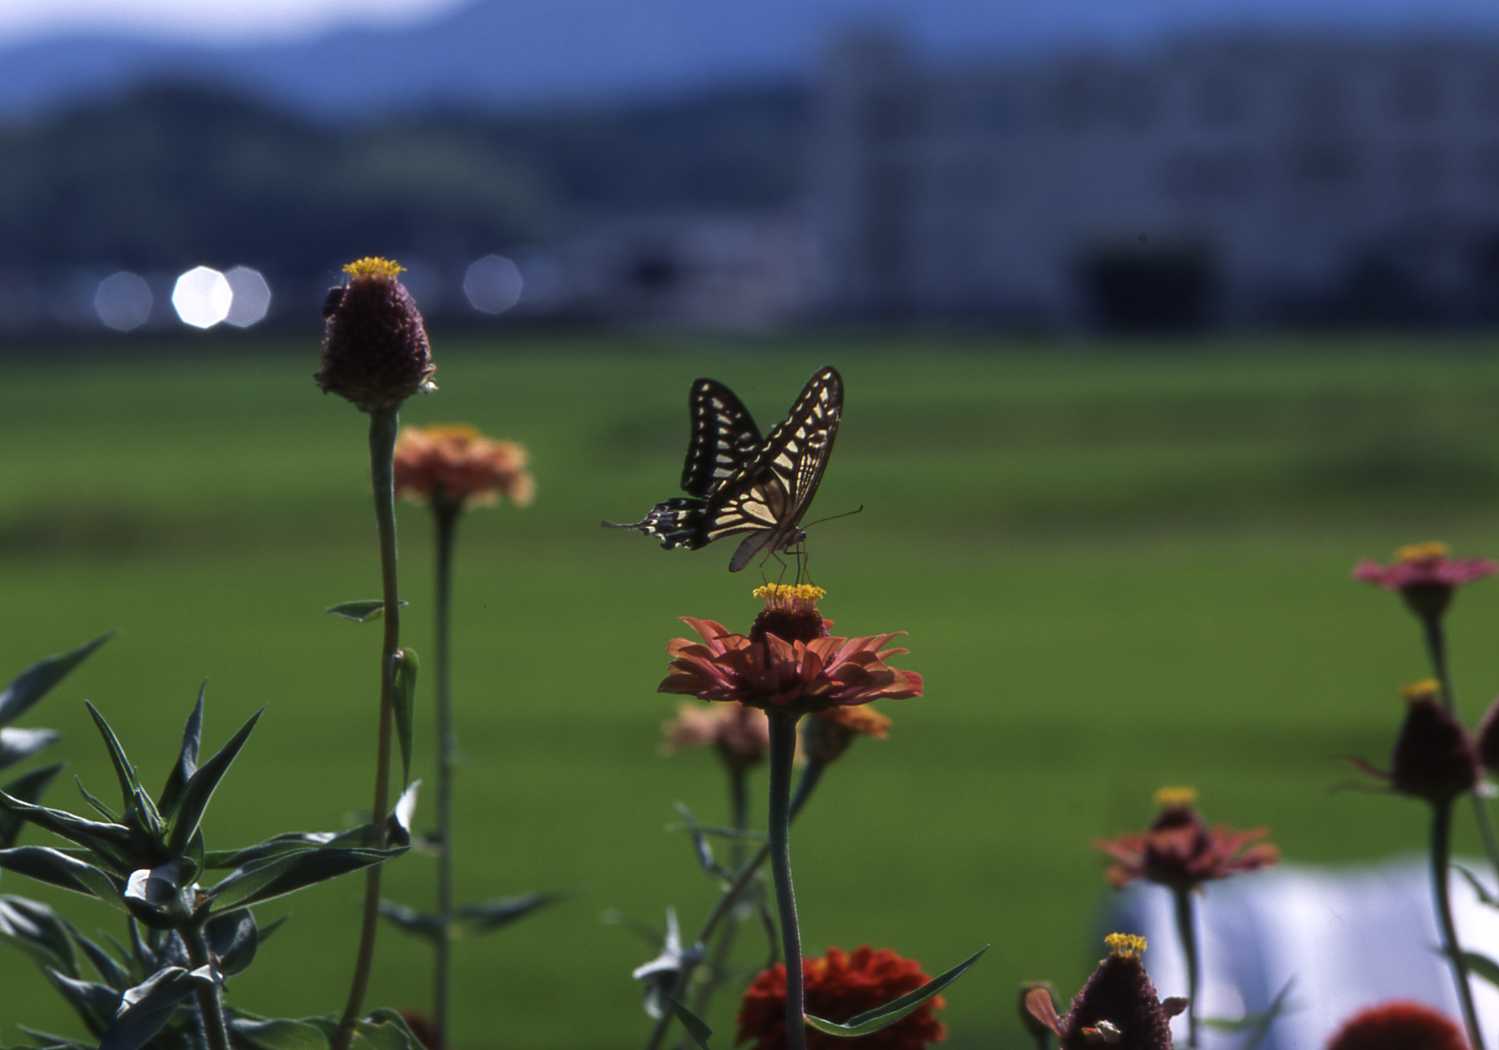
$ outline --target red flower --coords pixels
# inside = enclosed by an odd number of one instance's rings
[[[1039,985],[1026,990],[1025,1007],[1036,1021],[1060,1037],[1060,1050],[1095,1050],[1104,1045],[1126,1050],[1171,1050],[1170,1018],[1186,1009],[1186,1000],[1178,998],[1160,1000],[1139,958],[1147,946],[1145,937],[1115,932],[1105,939],[1110,954],[1101,962],[1074,999],[1065,1018],[1058,1015],[1048,986]]]
[[[1415,1002],[1391,1001],[1361,1011],[1347,1020],[1327,1045],[1327,1050],[1469,1050],[1462,1029],[1438,1011]]]
[[[1208,827],[1195,808],[1196,792],[1187,788],[1163,788],[1155,794],[1161,811],[1146,831],[1094,842],[1096,847],[1113,859],[1107,877],[1116,888],[1143,878],[1175,889],[1192,889],[1204,882],[1273,865],[1280,859],[1276,846],[1258,841],[1269,833],[1266,829],[1237,830],[1223,825]]]
[[[885,661],[908,650],[886,644],[901,632],[849,638],[830,636],[815,602],[825,593],[820,587],[767,584],[754,592],[767,602],[748,635],[733,634],[716,621],[682,617],[702,641],[677,638],[666,647],[671,660],[668,677],[659,685],[660,692],[679,693],[715,701],[736,701],[755,707],[810,713],[841,705],[856,705],[887,698],[906,698],[922,695],[923,681],[919,673],[890,667]]]
[[[490,439],[469,425],[451,425],[422,428],[404,427],[400,433],[394,452],[395,493],[422,502],[456,508],[495,503],[502,497],[518,506],[528,506],[534,497],[534,481],[527,468],[528,451],[517,443]]]
[[[1353,572],[1354,578],[1400,593],[1412,610],[1422,617],[1435,617],[1444,612],[1456,588],[1499,572],[1499,564],[1489,559],[1453,559],[1447,546],[1436,541],[1405,546],[1396,551],[1396,563],[1386,566],[1368,560],[1358,563]]]
[[[1471,737],[1440,700],[1440,686],[1435,680],[1427,679],[1406,687],[1403,692],[1408,704],[1407,713],[1396,742],[1389,771],[1380,770],[1359,759],[1352,760],[1360,769],[1387,782],[1394,791],[1441,805],[1476,788],[1481,778],[1478,756]]]
[[[763,711],[740,704],[722,705],[704,708],[689,704],[682,704],[675,718],[663,725],[666,750],[671,752],[685,748],[713,746],[726,764],[733,768],[747,769],[760,763],[769,749],[769,724]]]
[[[902,957],[888,949],[874,949],[864,945],[850,954],[832,947],[824,957],[805,959],[806,1012],[833,1021],[844,1021],[923,986],[930,980],[917,962]],[[753,1050],[784,1050],[788,1045],[785,1027],[786,966],[779,963],[757,975],[743,997],[739,1015],[738,1046],[753,1041]],[[941,996],[934,996],[912,1013],[888,1028],[858,1039],[858,1045],[869,1050],[921,1050],[946,1038],[946,1027],[934,1016],[945,1004]],[[846,1050],[850,1042],[809,1029],[806,1034],[808,1050]]]

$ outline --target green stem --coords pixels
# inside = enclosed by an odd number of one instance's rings
[[[1452,916],[1448,891],[1450,848],[1451,801],[1433,805],[1431,853],[1431,868],[1434,903],[1443,936],[1443,949],[1452,966],[1454,979],[1468,1035],[1471,1050],[1484,1050],[1471,992],[1467,964],[1463,957]]]
[[[200,1015],[210,1050],[230,1050],[230,1040],[222,1002],[220,985],[214,984],[196,989],[196,995]],[[181,932],[191,961],[195,968],[210,965],[212,956],[201,926],[191,926]]]
[[[792,877],[789,839],[790,819],[790,782],[795,750],[798,714],[776,711],[768,713],[770,725],[770,779],[768,841],[779,916],[786,976],[786,1005],[785,1009],[787,1050],[806,1050],[805,1021],[805,997],[802,952]]]
[[[380,661],[380,705],[372,819],[383,830],[383,818],[388,808],[390,755],[392,742],[394,679],[399,647],[399,605],[393,471],[393,456],[398,424],[398,411],[392,409],[371,414],[369,440],[371,477],[382,576],[384,633]],[[343,1015],[331,1043],[331,1050],[348,1050],[358,1020],[361,1014],[374,959],[383,865],[374,865],[368,870],[355,969]]]
[[[455,734],[453,726],[450,663],[450,626],[452,562],[459,508],[445,501],[434,503],[436,525],[435,666],[438,747],[436,784],[438,833],[440,848],[438,859],[438,911],[442,926],[436,949],[434,985],[434,1021],[439,1040],[446,1041],[449,1026],[451,943],[454,914],[453,805],[453,779],[455,763]]]
[[[1198,1001],[1201,978],[1201,963],[1196,934],[1194,911],[1191,890],[1187,888],[1174,888],[1173,893],[1176,930],[1187,965],[1188,1005],[1188,1047],[1197,1047],[1199,1038],[1199,1008]]]
[[[1449,712],[1457,716],[1456,700],[1448,662],[1446,643],[1441,613],[1422,616],[1423,633],[1430,662],[1441,689],[1443,701]],[[1472,800],[1475,817],[1482,843],[1495,874],[1496,884],[1499,884],[1499,843],[1483,798],[1474,793]]]
[[[705,1015],[718,988],[725,981],[738,931],[738,922],[729,922],[720,929],[708,962],[708,979],[702,983],[693,1001],[692,1010],[700,1017]],[[735,831],[742,833],[747,829],[748,819],[747,772],[742,766],[733,765],[728,768],[731,824]],[[738,872],[745,862],[745,840],[741,837],[731,841],[729,870]]]
[[[737,872],[704,923],[692,944],[702,944],[711,938],[719,923],[732,913],[733,909],[760,869],[770,856],[770,847],[767,842]],[[804,768],[790,806],[790,816],[793,822],[806,804],[819,782],[825,768],[824,764],[812,758]],[[646,1050],[659,1050],[676,1016],[668,1009],[657,1022],[646,1044]],[[696,965],[689,961],[684,966],[672,991],[674,997],[679,989],[690,986]]]

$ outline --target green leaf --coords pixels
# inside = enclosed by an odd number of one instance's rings
[[[0,869],[8,870],[60,888],[95,897],[124,910],[122,881],[100,869],[58,850],[45,847],[15,847],[0,851]]]
[[[68,932],[73,940],[83,952],[102,981],[110,987],[122,992],[134,982],[129,973],[106,949],[77,930],[69,927]]]
[[[0,693],[0,726],[9,725],[44,696],[80,663],[112,637],[113,632],[109,632],[72,651],[48,657],[26,669]]]
[[[988,949],[986,945],[967,959],[918,988],[889,1002],[859,1014],[843,1022],[834,1022],[808,1014],[805,1018],[807,1025],[825,1034],[841,1038],[853,1038],[879,1031],[896,1023],[917,1010],[927,1001],[963,975]]]
[[[325,613],[334,615],[350,621],[364,623],[383,617],[384,601],[379,599],[344,601],[325,609]],[[405,607],[410,603],[405,600],[400,600],[399,607]]]
[[[392,700],[402,760],[402,785],[410,784],[410,769],[414,738],[413,721],[416,687],[419,664],[418,654],[410,648],[404,648],[396,654]]]
[[[1499,986],[1499,964],[1489,957],[1477,952],[1465,951],[1457,954],[1466,965],[1471,973],[1482,978],[1492,984]]]
[[[380,849],[330,847],[285,854],[236,869],[207,892],[216,914],[266,902],[316,884],[378,864],[406,852],[407,847]]]
[[[99,1046],[99,1050],[140,1050],[165,1026],[178,1005],[201,988],[214,986],[216,979],[207,965],[191,971],[172,965],[157,971],[141,983],[123,993],[120,1008]]]
[[[194,708],[185,726],[178,758],[159,797],[159,808],[164,817],[171,819],[176,811],[183,789],[196,771],[201,746],[206,687],[205,681],[200,688]]]
[[[379,1009],[356,1023],[351,1050],[424,1050],[423,1045],[409,1029],[399,1014],[389,1009]],[[303,1018],[303,1023],[316,1026],[327,1037],[332,1037],[338,1026],[338,1021],[330,1017]]]
[[[421,938],[432,944],[438,944],[443,938],[443,922],[440,916],[422,913],[393,901],[380,901],[379,914],[404,931]]]
[[[69,977],[55,970],[48,970],[48,976],[54,986],[78,1015],[90,1033],[97,1037],[102,1036],[112,1023],[121,1003],[122,994],[104,985]]]
[[[10,727],[0,728],[0,769],[16,764],[30,757],[56,741],[60,736],[56,731],[48,729],[25,729]]]
[[[2,896],[0,900],[0,941],[10,943],[33,957],[36,962],[45,968],[54,969],[70,977],[78,977],[77,963],[68,925],[47,905],[18,896]]]
[[[35,804],[53,778],[61,769],[62,765],[52,765],[31,772],[6,785],[3,791],[12,797],[31,804]],[[9,848],[15,844],[24,825],[24,819],[19,815],[0,808],[0,848]]]
[[[90,701],[85,700],[85,706],[93,719],[106,745],[119,782],[122,798],[122,806],[126,819],[133,813],[139,817],[144,828],[152,837],[159,836],[164,828],[159,812],[144,790],[133,765],[129,760],[122,745],[104,717]]]
[[[219,783],[226,774],[264,712],[264,707],[251,717],[221,750],[194,772],[183,789],[178,814],[173,823],[168,849],[173,856],[180,856],[185,852],[192,837],[198,830],[203,815]]]
[[[462,906],[456,914],[466,931],[476,934],[486,934],[507,926],[539,909],[560,900],[560,894],[538,892],[516,897],[490,900]]]
[[[211,918],[205,926],[205,934],[213,955],[219,962],[219,969],[227,976],[237,975],[249,967],[257,952],[260,938],[258,928],[252,913],[248,909]]]
[[[709,1040],[712,1034],[712,1029],[699,1017],[676,999],[668,996],[667,1001],[675,1015],[689,1035],[699,1050],[709,1050]]]
[[[1204,1018],[1201,1024],[1221,1031],[1238,1032],[1247,1032],[1249,1037],[1244,1042],[1242,1050],[1255,1050],[1265,1040],[1278,1017],[1292,1009],[1288,1004],[1288,997],[1295,983],[1294,976],[1285,983],[1265,1010],[1234,1019]]]
[[[328,1037],[316,1026],[307,1022],[282,1019],[267,1019],[242,1017],[234,1017],[229,1023],[234,1045],[245,1050],[328,1050]]]
[[[0,790],[0,807],[50,832],[95,852],[102,858],[123,868],[130,866],[127,859],[132,843],[131,831],[125,825],[92,821],[64,811],[24,802]]]
[[[75,774],[74,778],[76,786],[81,796],[90,807],[108,823],[122,823],[122,817],[109,808],[105,803],[90,792],[79,777]]]

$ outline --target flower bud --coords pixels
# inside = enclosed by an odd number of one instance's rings
[[[1422,798],[1436,805],[1444,804],[1476,787],[1480,779],[1478,757],[1468,733],[1441,702],[1434,682],[1423,682],[1407,688],[1408,710],[1394,749],[1390,774],[1390,785],[1398,792]]]
[[[423,318],[409,292],[396,277],[403,269],[393,261],[377,258],[362,258],[343,267],[349,283],[330,290],[323,309],[324,325],[321,368],[315,377],[322,391],[339,394],[367,413],[393,410],[412,394],[425,389],[435,389],[429,380],[435,371]]]

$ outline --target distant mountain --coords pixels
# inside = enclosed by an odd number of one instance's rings
[[[758,0],[750,4],[698,0],[544,0],[479,0],[413,27],[332,31],[304,41],[202,47],[120,35],[57,35],[0,47],[6,90],[0,97],[0,113],[24,114],[71,97],[119,88],[130,80],[209,75],[312,112],[335,115],[421,106],[434,101],[490,108],[526,107],[538,102],[666,92],[736,81],[805,75],[814,68],[818,51],[840,26],[874,20],[905,28],[921,47],[942,51],[980,50],[1022,54],[1071,45],[1140,43],[1169,30],[1242,24],[1335,27],[1342,31],[1438,30],[1450,27],[1499,33],[1499,4],[1492,0],[920,0]]]

